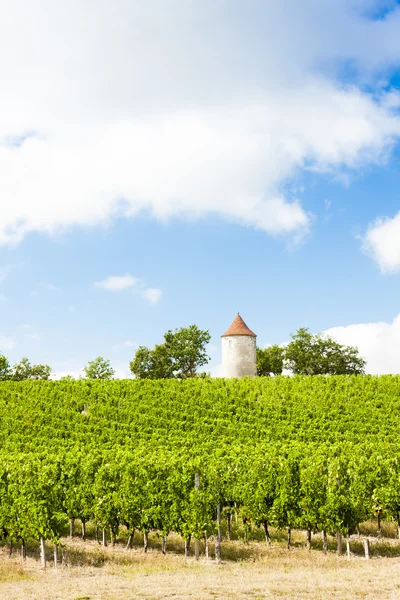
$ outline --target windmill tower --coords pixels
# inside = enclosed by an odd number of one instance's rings
[[[228,330],[221,336],[222,340],[222,355],[223,377],[228,378],[239,378],[245,376],[252,377],[256,376],[257,369],[256,352],[256,334],[249,329],[241,317],[238,313]]]

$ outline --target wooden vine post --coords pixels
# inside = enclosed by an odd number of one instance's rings
[[[364,540],[364,547],[365,555],[365,559],[370,559],[370,547],[369,540],[370,539],[366,538]]]
[[[340,532],[337,532],[336,536],[337,538],[337,553],[338,555],[342,555],[343,550],[342,547],[342,536]]]
[[[217,564],[220,564],[222,560],[221,545],[221,506],[219,503],[217,506],[217,533],[215,541],[215,559]]]
[[[45,545],[45,541],[43,537],[41,537],[40,540],[40,561],[43,568],[46,568],[46,564]]]
[[[347,558],[349,559],[351,556],[350,542],[350,538],[349,533],[347,533],[346,540],[346,550]]]
[[[86,521],[84,520],[83,519],[81,523],[82,527],[82,540],[85,541],[86,539]]]

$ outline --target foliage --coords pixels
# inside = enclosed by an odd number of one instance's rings
[[[172,359],[168,355],[167,350],[164,344],[154,346],[156,347],[152,350],[141,345],[136,352],[134,358],[130,363],[130,369],[137,379],[164,379],[173,377]]]
[[[11,371],[10,378],[14,381],[21,381],[29,379],[38,380],[48,380],[50,377],[52,369],[49,365],[44,365],[40,364],[36,365],[32,365],[27,358],[22,358],[21,361],[13,366]]]
[[[87,379],[97,379],[108,380],[113,378],[115,373],[114,369],[111,366],[110,361],[100,356],[93,360],[94,361],[89,361],[87,365],[83,369],[84,372]]]
[[[263,349],[257,348],[257,375],[261,376],[280,375],[282,374],[285,354],[285,349],[277,345],[272,345]]]
[[[292,371],[293,374],[306,375],[317,375],[326,374],[333,375],[356,374],[363,374],[365,369],[366,361],[359,356],[358,349],[354,347],[341,345],[332,338],[322,334],[312,335],[307,328],[300,328],[295,335],[292,336],[292,341],[286,346],[285,353],[285,367]]]
[[[211,338],[209,332],[201,330],[194,324],[186,328],[181,328],[174,331],[170,330],[164,334],[164,343],[155,346],[153,350],[140,346],[130,364],[130,371],[139,379],[167,379],[171,378],[184,379],[198,377],[198,369],[210,362],[206,352],[206,346]]]
[[[11,541],[45,538],[57,543],[72,518],[88,521],[117,535],[121,525],[144,532],[155,529],[163,536],[174,530],[186,539],[190,536],[215,535],[218,504],[227,512],[236,511],[247,525],[285,527],[346,534],[363,521],[379,514],[388,519],[400,520],[400,420],[400,376],[345,376],[286,377],[233,380],[192,378],[185,380],[86,380],[1,382],[0,387],[0,533]]]
[[[0,354],[0,380],[7,380],[10,378],[11,370],[10,364],[6,356]]]

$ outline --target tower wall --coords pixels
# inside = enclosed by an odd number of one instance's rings
[[[231,336],[222,337],[222,355],[223,377],[228,378],[239,378],[245,376],[252,377],[256,376],[256,336],[239,335],[237,336],[233,335]]]

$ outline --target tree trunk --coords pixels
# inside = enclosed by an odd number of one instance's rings
[[[311,548],[311,542],[312,534],[311,529],[308,529],[307,532],[307,548],[310,552]]]
[[[227,514],[227,538],[229,542],[231,539],[231,514],[229,511]]]
[[[184,549],[185,557],[188,557],[190,554],[190,549],[191,535],[189,535],[186,539],[185,537],[184,545]]]
[[[162,538],[162,554],[165,555],[166,555],[167,545],[167,537],[165,534]]]
[[[102,543],[105,548],[108,545],[107,540],[107,530],[104,528],[103,527],[102,534]]]
[[[13,542],[14,541],[10,540],[9,549],[9,557],[13,556],[12,555],[13,549]]]
[[[24,539],[22,539],[21,542],[21,555],[23,560],[26,560],[27,552],[26,547],[26,543]]]
[[[74,532],[75,518],[70,518],[69,522],[70,526],[70,534],[69,534],[71,539],[73,538],[74,534]]]
[[[217,534],[215,542],[215,559],[218,565],[219,564],[220,564],[222,560],[221,543],[221,507],[219,503],[217,506]]]
[[[45,542],[44,538],[40,538],[40,561],[43,568],[46,568],[46,563],[45,546]]]
[[[291,526],[287,527],[287,549],[290,549],[291,545]]]
[[[57,569],[58,565],[58,551],[57,544],[54,544],[54,569]]]
[[[377,520],[377,537],[380,538],[381,536],[381,516],[380,511],[378,511]]]
[[[209,557],[209,548],[207,532],[205,529],[204,534],[205,552],[205,558],[208,559]]]
[[[342,555],[343,550],[342,547],[342,536],[340,532],[337,532],[336,537],[337,535],[337,553],[338,555]]]
[[[358,524],[356,527],[356,532],[358,536],[358,539],[362,538],[361,537],[361,535]]]
[[[328,538],[325,530],[322,531],[323,539],[323,550],[325,555],[328,549]]]
[[[271,543],[271,539],[268,528],[268,524],[265,520],[263,524],[264,528],[266,541],[267,545],[270,545]]]
[[[126,550],[132,549],[133,545],[134,531],[135,531],[134,529],[129,533],[128,542],[127,540]]]
[[[86,523],[83,519],[82,521],[82,540],[85,541],[86,539]]]
[[[148,531],[146,530],[144,530],[143,535],[143,542],[144,552],[147,553],[148,547]]]
[[[370,539],[366,538],[364,540],[364,547],[365,555],[365,559],[370,559],[370,547],[369,540]]]

